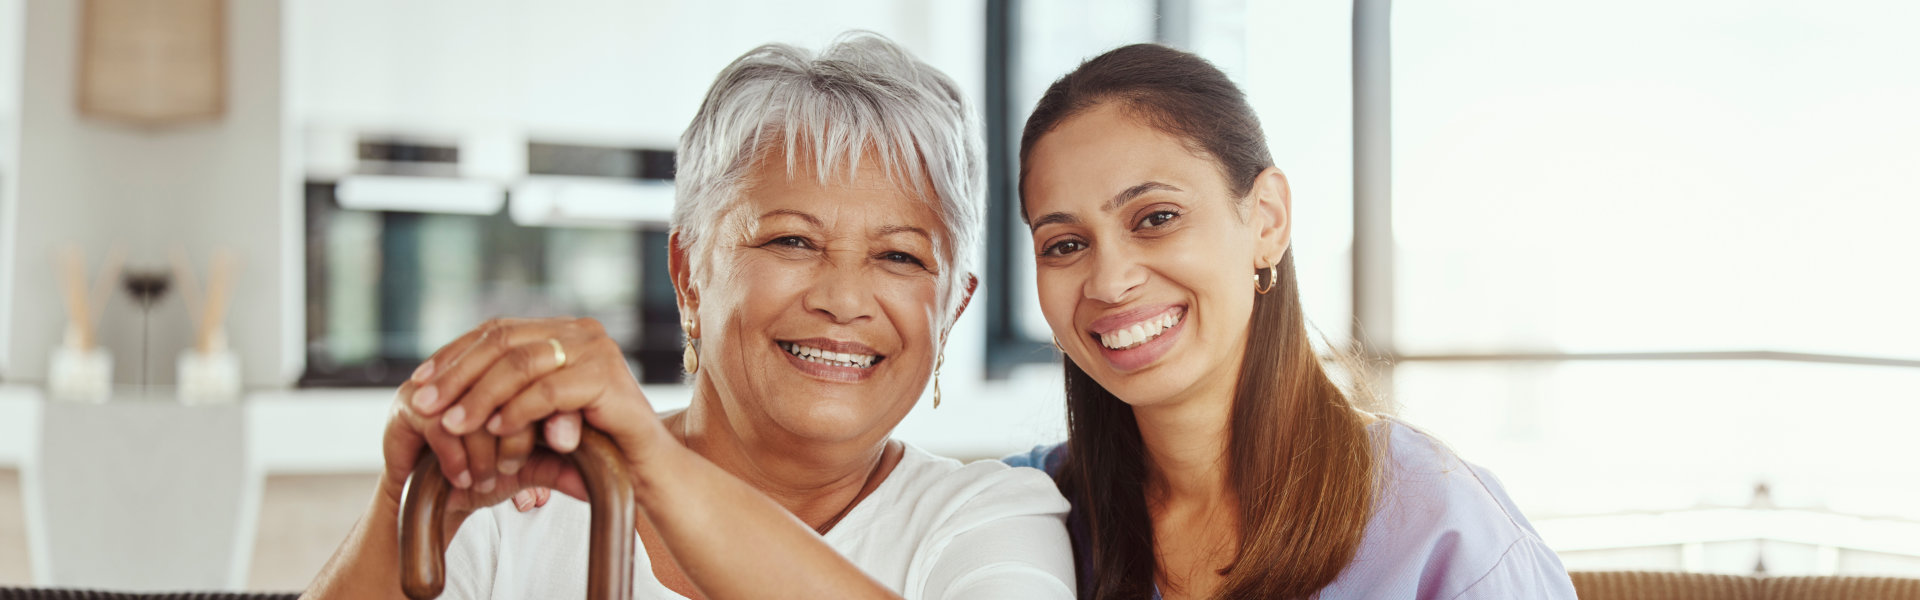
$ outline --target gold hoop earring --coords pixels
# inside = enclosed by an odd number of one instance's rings
[[[1256,284],[1256,292],[1261,295],[1268,294],[1277,283],[1277,262],[1268,267],[1256,271],[1254,275],[1254,281]],[[1261,277],[1262,270],[1267,273],[1266,281],[1262,284]]]
[[[1061,345],[1056,335],[1052,339],[1052,344],[1055,349],[1059,352],[1063,354],[1065,353],[1064,349]]]
[[[688,374],[695,374],[699,368],[699,358],[695,343],[696,339],[693,333],[693,322],[690,318],[682,321],[685,338],[683,356],[683,370]]]

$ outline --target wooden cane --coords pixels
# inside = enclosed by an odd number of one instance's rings
[[[583,427],[579,447],[568,456],[580,472],[590,500],[591,523],[587,596],[589,600],[630,600],[633,586],[633,570],[635,499],[631,481],[617,445],[603,433]],[[439,597],[445,586],[445,514],[452,485],[442,473],[437,458],[429,452],[421,455],[405,487],[400,508],[401,586],[408,598],[423,600]]]

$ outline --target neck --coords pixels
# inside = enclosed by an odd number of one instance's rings
[[[862,496],[868,483],[874,479],[886,455],[887,443],[826,445],[779,433],[766,434],[748,430],[728,418],[711,383],[702,378],[687,410],[667,418],[666,425],[690,449],[767,495],[816,530],[835,521]]]
[[[1231,502],[1229,442],[1231,431],[1232,393],[1230,385],[1227,390],[1208,390],[1183,396],[1171,402],[1135,407],[1134,412],[1144,446],[1147,469],[1146,491],[1150,503],[1215,504]]]

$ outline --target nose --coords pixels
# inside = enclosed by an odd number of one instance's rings
[[[808,312],[820,314],[836,324],[849,324],[864,319],[872,318],[877,308],[873,295],[874,286],[864,278],[862,267],[853,265],[830,266],[817,270],[811,287],[802,300],[803,306]]]
[[[1083,287],[1083,293],[1087,298],[1108,304],[1120,304],[1130,299],[1131,293],[1147,280],[1147,270],[1132,256],[1124,252],[1096,251],[1091,273]]]

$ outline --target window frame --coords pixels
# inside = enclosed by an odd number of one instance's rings
[[[1458,353],[1399,353],[1395,340],[1395,242],[1392,218],[1392,89],[1391,40],[1392,0],[1353,0],[1352,52],[1354,196],[1353,200],[1352,309],[1354,321],[1351,351],[1381,365],[1369,375],[1373,388],[1391,396],[1394,366],[1403,362],[1559,362],[1582,361],[1768,361],[1840,364],[1920,369],[1920,359],[1858,354],[1789,352],[1760,349],[1719,349],[1703,351],[1552,352],[1510,350]]]

